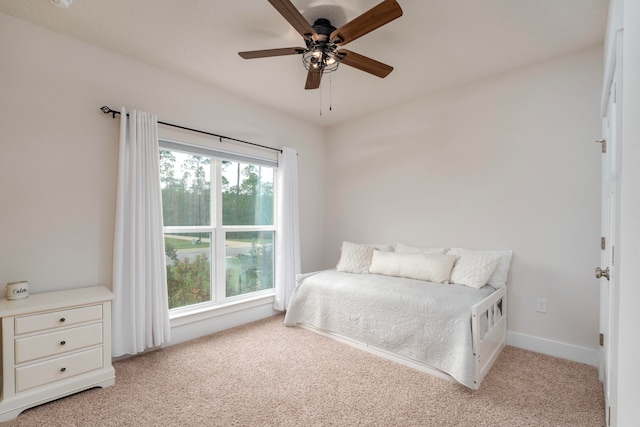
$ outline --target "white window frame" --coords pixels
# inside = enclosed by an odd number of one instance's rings
[[[272,288],[229,297],[226,297],[226,233],[231,232],[265,231],[273,233],[274,265],[275,263],[275,248],[277,231],[275,221],[277,213],[275,203],[277,196],[277,161],[266,157],[260,157],[256,154],[247,154],[246,148],[243,153],[222,150],[204,145],[196,144],[160,137],[159,142],[160,150],[169,150],[178,151],[189,154],[197,154],[209,157],[211,161],[211,183],[210,212],[212,213],[211,224],[206,226],[163,226],[163,233],[190,233],[205,232],[211,234],[211,242],[210,246],[211,256],[210,301],[170,309],[170,316],[172,320],[181,317],[258,301],[265,298],[272,298],[275,294],[275,282]],[[254,225],[232,226],[222,224],[222,160],[228,160],[273,168],[273,193],[274,201],[273,224],[269,225]]]

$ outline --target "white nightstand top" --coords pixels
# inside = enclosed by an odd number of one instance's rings
[[[114,299],[113,293],[104,286],[95,286],[91,287],[74,289],[36,294],[31,294],[26,298],[14,300],[0,299],[0,317],[14,316],[39,311],[55,310],[62,308],[68,308],[70,303],[74,305],[82,305],[101,302]]]

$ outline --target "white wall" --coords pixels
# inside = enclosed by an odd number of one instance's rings
[[[302,249],[302,267],[307,272],[321,267],[324,224],[322,213],[324,208],[324,136],[321,129],[290,118],[227,93],[188,80],[144,64],[42,29],[4,14],[0,14],[0,266],[0,289],[9,281],[29,280],[33,293],[60,289],[102,284],[110,288],[112,275],[112,241],[114,221],[119,121],[100,113],[99,107],[106,105],[118,110],[123,106],[153,112],[162,120],[274,147],[288,146],[296,148],[299,154]]]
[[[442,93],[328,130],[326,152],[326,187],[332,189],[327,195],[325,267],[335,266],[341,241],[393,243],[397,241],[426,246],[453,246],[483,249],[512,249],[514,253],[509,286],[509,328],[512,342],[525,347],[532,341],[540,350],[595,364],[598,335],[599,288],[592,272],[599,262],[600,192],[600,148],[594,141],[600,134],[599,102],[602,73],[602,46],[515,71],[479,83]],[[548,299],[548,313],[541,314],[535,311],[537,297]],[[556,342],[569,344],[569,354],[562,353],[567,347],[557,350]]]

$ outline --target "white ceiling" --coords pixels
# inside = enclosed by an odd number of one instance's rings
[[[348,49],[393,66],[394,72],[382,79],[344,65],[330,75],[325,75],[319,90],[304,91],[306,72],[298,55],[245,60],[238,56],[237,51],[304,46],[302,38],[266,0],[75,0],[68,9],[57,8],[47,0],[0,0],[0,11],[47,28],[226,90],[298,118],[326,127],[437,92],[459,86],[516,68],[603,43],[608,4],[606,0],[399,0],[404,16],[347,45]],[[377,4],[382,0],[291,0],[311,23],[317,18],[326,17],[337,28]]]

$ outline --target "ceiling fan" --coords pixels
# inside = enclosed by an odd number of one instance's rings
[[[354,52],[338,48],[384,25],[401,16],[403,12],[396,0],[385,0],[366,12],[337,29],[332,25],[328,19],[321,18],[316,20],[312,26],[289,0],[268,0],[273,6],[294,28],[303,37],[306,47],[295,47],[239,52],[240,57],[248,59],[298,54],[302,56],[303,63],[308,71],[305,89],[318,89],[323,73],[334,72],[341,63],[358,69],[382,78],[386,77],[393,69],[393,67]]]

